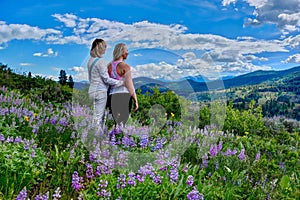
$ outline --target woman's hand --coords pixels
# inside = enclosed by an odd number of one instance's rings
[[[134,110],[133,110],[135,113],[138,109],[138,102],[136,101],[134,101]]]

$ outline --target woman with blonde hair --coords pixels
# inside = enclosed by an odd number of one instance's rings
[[[106,42],[102,39],[95,39],[92,44],[90,51],[90,57],[88,61],[88,76],[90,84],[88,93],[90,98],[93,100],[93,123],[103,129],[105,124],[106,116],[105,112],[107,100],[107,91],[109,85],[119,86],[124,85],[124,81],[110,78],[107,70],[107,66],[105,61],[102,57],[106,50]]]
[[[124,62],[127,58],[128,54],[128,49],[124,43],[120,43],[115,46],[113,53],[113,60],[108,65],[108,70],[110,77],[115,79],[124,81],[124,85],[118,86],[117,85],[111,86],[110,95],[110,108],[114,119],[117,124],[121,125],[121,124],[125,125],[129,117],[130,112],[132,107],[132,99],[134,102],[134,111],[138,111],[138,102],[133,83],[130,66]]]

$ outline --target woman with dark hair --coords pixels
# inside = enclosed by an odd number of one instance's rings
[[[138,102],[133,83],[130,68],[130,66],[124,62],[128,55],[128,49],[124,43],[120,43],[115,46],[113,53],[113,61],[108,64],[108,70],[110,77],[115,79],[124,81],[124,85],[117,85],[111,86],[110,95],[110,101],[111,111],[116,124],[122,125],[121,124],[125,125],[129,117],[132,105],[132,99],[134,102],[134,111],[138,111]]]
[[[94,110],[93,119],[93,123],[103,129],[105,124],[105,116],[106,116],[105,112],[107,100],[107,92],[109,85],[119,86],[124,85],[124,81],[110,78],[107,70],[107,66],[105,61],[102,57],[106,50],[106,42],[102,39],[95,39],[92,44],[90,51],[90,57],[88,61],[88,76],[90,84],[88,94],[89,92],[89,96],[93,101],[93,112]]]

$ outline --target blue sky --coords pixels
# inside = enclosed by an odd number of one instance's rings
[[[30,72],[35,75],[57,79],[60,70],[63,69],[77,81],[87,80],[87,74],[86,65],[89,54],[90,45],[95,38],[103,38],[109,44],[104,58],[108,63],[111,59],[114,45],[120,42],[126,43],[130,53],[127,61],[132,67],[133,77],[144,76],[169,80],[173,80],[188,76],[196,76],[201,75],[213,79],[223,76],[239,75],[257,70],[279,70],[286,69],[300,65],[300,34],[300,0],[176,0],[172,1],[160,0],[145,1],[121,0],[105,0],[101,1],[81,0],[58,1],[54,0],[32,0],[28,1],[6,0],[0,0],[1,9],[0,16],[0,62],[7,65],[18,73],[26,73]]]

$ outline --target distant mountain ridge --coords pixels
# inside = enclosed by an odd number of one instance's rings
[[[286,70],[282,70],[278,71],[272,70],[266,71],[260,70],[237,76],[232,78],[228,77],[224,80],[204,81],[197,81],[189,77],[176,81],[168,81],[168,82],[147,77],[142,77],[134,78],[134,83],[136,89],[140,88],[143,92],[149,91],[151,87],[155,86],[160,87],[161,91],[168,90],[172,90],[179,94],[181,94],[185,96],[190,93],[197,92],[201,92],[211,90],[220,89],[224,89],[232,87],[237,87],[245,85],[253,85],[276,80],[274,79],[279,79],[284,77],[295,73],[300,72],[300,65]]]
[[[134,84],[136,89],[141,89],[143,92],[150,91],[152,87],[158,86],[161,91],[171,90],[179,94],[185,96],[191,93],[219,89],[224,89],[233,87],[237,87],[245,85],[253,85],[271,81],[273,81],[298,72],[300,73],[300,65],[286,70],[274,71],[276,70],[268,70],[266,71],[260,70],[237,76],[233,77],[225,77],[220,80],[209,81],[206,77],[201,76],[193,77],[189,76],[176,81],[167,81],[149,78],[150,77],[138,77],[133,79]],[[74,88],[79,89],[85,88],[88,82],[75,82]]]

